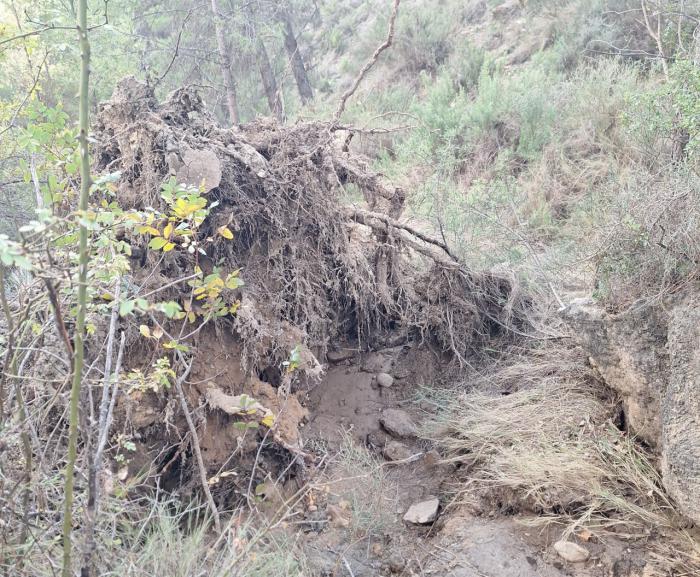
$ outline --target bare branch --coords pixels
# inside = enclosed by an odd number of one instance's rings
[[[392,11],[389,22],[389,26],[387,36],[383,44],[379,46],[361,70],[350,88],[342,95],[341,100],[334,115],[333,124],[338,122],[345,109],[347,101],[356,91],[359,85],[364,78],[377,61],[382,52],[391,46],[393,42],[395,28],[395,24],[399,8],[400,0],[394,0]]]
[[[191,371],[192,361],[190,361],[181,376],[176,379],[175,386],[183,413],[184,413],[192,440],[191,442],[198,466],[201,484],[214,520],[214,525],[217,533],[221,533],[221,522],[219,512],[212,496],[207,477],[206,469],[201,452],[198,433],[187,404],[187,401],[182,386]],[[178,355],[181,361],[182,355]]]

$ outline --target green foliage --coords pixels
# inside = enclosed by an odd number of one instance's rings
[[[658,153],[658,147],[676,139],[682,139],[685,143],[685,153],[692,158],[696,158],[700,149],[700,68],[687,60],[679,60],[669,67],[669,81],[661,83],[644,92],[629,94],[629,106],[624,117],[632,136],[639,139],[651,156]]]

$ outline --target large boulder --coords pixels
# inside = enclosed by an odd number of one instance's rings
[[[661,458],[664,486],[678,504],[682,512],[696,523],[700,523],[700,307],[700,298],[688,293],[687,295],[619,314],[610,314],[590,299],[578,299],[564,309],[563,316],[586,351],[591,364],[610,387],[619,393],[624,406],[625,424],[629,431],[656,449]]]

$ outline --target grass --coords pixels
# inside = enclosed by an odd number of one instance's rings
[[[390,492],[386,469],[382,465],[377,456],[373,454],[365,447],[358,444],[349,433],[346,433],[334,460],[338,469],[336,475],[342,478],[343,472],[349,477],[349,482],[341,482],[341,486],[345,489],[344,495],[350,502],[352,514],[350,521],[350,531],[359,537],[368,538],[379,534],[394,521],[396,504],[386,499]]]
[[[473,502],[485,499],[506,513],[529,515],[529,523],[559,526],[565,539],[586,529],[601,538],[608,536],[638,538],[659,534],[672,535],[679,547],[700,564],[700,552],[694,542],[685,535],[673,504],[664,491],[654,459],[639,443],[613,425],[614,402],[584,369],[583,359],[572,349],[552,345],[500,361],[470,392],[449,396],[443,402],[444,412],[427,426],[426,435],[441,447],[449,460],[467,464],[466,481],[460,490],[462,501]]]
[[[105,577],[153,577],[164,575],[175,577],[228,577],[232,575],[243,577],[265,577],[269,575],[284,577],[300,577],[308,574],[303,555],[289,534],[282,530],[273,530],[257,527],[250,517],[241,512],[232,514],[228,527],[218,539],[213,533],[203,508],[195,504],[185,505],[179,499],[157,501],[150,498],[126,500],[106,499],[98,528],[98,574]],[[54,575],[60,565],[60,542],[49,533],[44,533],[32,544],[31,555],[25,558],[23,564],[0,565],[4,575],[40,577]],[[9,549],[3,549],[3,556],[8,555]]]

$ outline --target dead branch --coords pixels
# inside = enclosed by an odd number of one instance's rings
[[[349,98],[353,95],[364,78],[377,61],[382,52],[387,49],[392,45],[394,36],[395,26],[400,0],[394,0],[392,11],[390,18],[387,36],[385,40],[375,51],[359,73],[352,85],[342,96],[333,118],[333,124],[337,123],[345,109],[346,104]]]
[[[641,6],[645,24],[648,33],[656,43],[664,74],[668,81],[669,75],[668,65],[663,45],[661,29],[662,23],[662,15],[661,10],[657,10],[656,15],[657,19],[656,24],[656,30],[654,30],[650,20],[647,4],[647,0],[641,0]]]
[[[206,469],[201,452],[199,437],[195,425],[188,407],[186,398],[181,384],[187,379],[192,367],[192,362],[190,360],[181,376],[176,379],[175,386],[181,407],[186,419],[190,434],[192,438],[192,444],[196,459],[199,471],[201,484],[214,520],[214,525],[217,533],[221,533],[221,521],[219,512],[214,500],[209,486]],[[182,361],[182,355],[179,355],[180,360]]]

